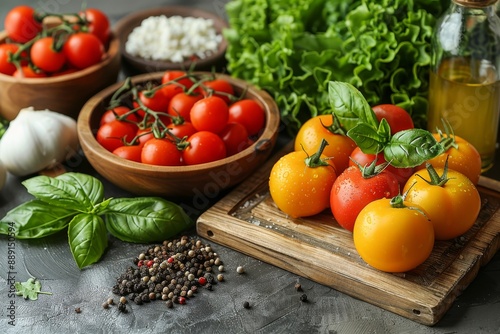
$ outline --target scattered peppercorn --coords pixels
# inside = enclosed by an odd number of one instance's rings
[[[248,301],[246,301],[243,303],[243,307],[246,309],[249,309],[250,307],[250,305]]]
[[[308,298],[307,300],[307,296],[306,294],[302,294],[300,297],[300,301],[303,302],[307,302]]]
[[[302,288],[301,284],[300,283],[296,283],[295,286],[295,290],[298,291],[303,291]]]
[[[244,268],[242,266],[238,266],[236,270],[238,274],[240,274],[244,273]]]
[[[156,300],[163,300],[170,309],[174,304],[184,304],[197,292],[199,287],[204,287],[208,290],[212,290],[214,285],[224,280],[222,274],[217,275],[217,279],[212,272],[213,265],[219,266],[219,271],[223,271],[222,262],[217,254],[212,249],[210,245],[205,245],[199,240],[183,236],[182,238],[170,241],[165,241],[160,245],[149,247],[132,260],[134,266],[130,266],[116,279],[116,283],[112,289],[113,293],[121,296],[118,308],[125,313],[127,300],[133,301],[137,306]]]
[[[109,307],[109,303],[105,302],[102,304],[102,306],[104,309],[108,309]]]
[[[108,298],[107,300],[107,304],[112,305],[114,304],[114,302],[113,298]]]
[[[126,313],[127,311],[126,306],[125,304],[120,302],[118,305],[118,310],[123,313]]]
[[[76,314],[77,313],[81,313],[81,309],[82,308],[78,307],[76,308],[75,309]]]

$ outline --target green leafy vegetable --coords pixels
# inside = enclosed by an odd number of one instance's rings
[[[42,292],[41,289],[41,285],[40,281],[33,277],[31,277],[25,282],[19,283],[21,282],[15,282],[16,295],[20,296],[22,295],[25,299],[36,300],[38,299],[38,294],[42,294],[51,295],[53,294],[49,292]]]
[[[98,261],[103,254],[108,244],[107,231],[122,240],[130,242],[145,242],[162,241],[175,235],[192,226],[193,222],[179,205],[157,197],[145,197],[121,199],[104,199],[104,191],[102,183],[97,179],[89,175],[78,173],[66,173],[57,177],[37,176],[22,183],[35,198],[10,210],[0,222],[0,234],[9,234],[13,224],[17,239],[41,238],[50,235],[68,227],[68,242],[74,259],[80,269]]]
[[[436,140],[430,132],[422,129],[412,129],[400,131],[391,136],[390,124],[384,119],[378,121],[373,110],[369,108],[362,94],[352,85],[340,82],[331,81],[329,84],[329,98],[332,103],[332,110],[336,117],[341,120],[347,120],[345,128],[347,134],[364,153],[372,154],[376,154],[383,151],[385,160],[389,162],[392,166],[405,168],[417,166],[445,151],[442,144]],[[340,103],[337,101],[345,101]]]
[[[417,127],[425,127],[427,104],[428,76],[430,61],[430,41],[436,19],[448,6],[449,0],[234,0],[225,5],[230,27],[224,34],[229,43],[226,55],[229,71],[232,75],[246,80],[270,92],[274,97],[281,110],[283,120],[291,131],[298,129],[303,121],[313,116],[331,112],[328,97],[328,82],[333,80],[351,84],[361,91],[369,104],[391,103],[401,106],[411,114]]]

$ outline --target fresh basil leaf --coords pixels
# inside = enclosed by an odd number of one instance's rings
[[[21,296],[26,299],[34,300],[38,300],[38,295],[41,294],[52,295],[52,292],[45,292],[41,291],[41,282],[34,277],[30,277],[26,282],[15,282],[16,295]]]
[[[158,197],[141,197],[137,198],[130,198],[112,199],[106,212],[106,219],[108,231],[114,236],[121,240],[129,242],[140,243],[158,242],[168,239],[193,226],[193,222],[181,207],[176,204]]]
[[[85,202],[89,201],[93,207],[103,201],[104,197],[104,188],[102,182],[98,179],[92,176],[86,174],[80,173],[71,173],[65,173],[57,177],[57,179],[73,184],[82,190],[83,194],[81,199]]]
[[[70,182],[56,178],[41,175],[23,181],[22,183],[27,189],[27,191],[38,199],[54,206],[65,207],[85,212],[92,209],[92,204],[83,190]]]
[[[444,148],[433,136],[430,132],[422,129],[411,129],[401,131],[393,135],[389,143],[384,149],[384,156],[387,161],[390,161],[391,165],[404,168],[409,167],[414,167],[420,165],[426,161],[444,152]]]
[[[369,154],[376,154],[381,151],[382,151],[386,144],[390,138],[390,133],[389,137],[381,135],[377,130],[364,123],[360,123],[347,132],[347,136],[350,137],[363,152]]]
[[[1,221],[2,225],[15,223],[15,228],[16,238],[21,239],[41,238],[57,232],[65,228],[77,213],[77,211],[59,206],[55,206],[36,199],[22,204],[9,211]],[[2,233],[4,232],[2,228]]]
[[[75,261],[80,269],[98,261],[104,252],[108,244],[106,229],[104,222],[100,216],[92,214],[82,213],[74,217],[69,224],[68,233],[68,241]]]
[[[348,83],[335,81],[331,81],[328,86],[329,100],[334,113],[338,118],[340,123],[346,130],[350,130],[361,122],[376,129],[378,128],[379,123],[375,114],[362,94],[352,85]]]

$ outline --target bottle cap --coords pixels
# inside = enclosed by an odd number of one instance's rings
[[[481,7],[486,7],[491,5],[497,2],[499,0],[453,0],[455,3],[466,6]]]

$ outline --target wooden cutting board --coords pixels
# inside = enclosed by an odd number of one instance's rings
[[[474,226],[464,235],[452,241],[437,241],[429,259],[415,270],[402,274],[385,273],[372,268],[361,259],[354,246],[351,233],[339,227],[329,210],[316,216],[302,219],[291,219],[277,208],[269,195],[268,180],[272,166],[283,155],[290,151],[292,146],[288,144],[282,151],[272,157],[248,179],[199,217],[197,221],[197,232],[201,236],[258,259],[337,290],[415,321],[430,326],[436,324],[451,306],[455,299],[475,279],[480,267],[488,263],[500,247],[500,182],[482,176],[478,187],[482,198],[482,209]]]

